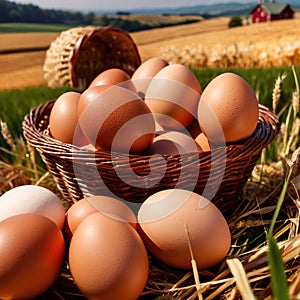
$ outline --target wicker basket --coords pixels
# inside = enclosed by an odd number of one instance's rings
[[[136,69],[141,63],[141,59],[137,48],[131,36],[120,29],[109,27],[96,27],[88,26],[86,27],[76,27],[62,32],[51,44],[48,50],[47,50],[43,68],[44,72],[44,77],[49,87],[57,87],[67,85],[77,89],[82,90],[101,72],[107,69],[115,67],[123,69],[131,76]]]
[[[160,190],[174,187],[192,190],[199,193],[207,192],[205,196],[211,199],[224,214],[235,208],[231,201],[236,201],[239,192],[249,178],[254,167],[260,157],[262,151],[274,138],[280,130],[280,124],[278,118],[264,106],[259,107],[259,121],[256,129],[252,136],[240,144],[235,144],[198,154],[168,155],[163,157],[136,155],[131,155],[106,151],[94,151],[62,143],[52,138],[47,134],[48,128],[49,115],[55,100],[51,100],[45,104],[38,106],[25,116],[23,123],[23,132],[28,143],[37,149],[49,170],[53,175],[64,198],[73,203],[86,196],[95,195],[107,195],[111,193],[116,196],[131,202],[142,202],[150,195]],[[161,169],[165,170],[163,178],[159,181],[156,176],[161,176]],[[137,183],[143,183],[142,189]]]

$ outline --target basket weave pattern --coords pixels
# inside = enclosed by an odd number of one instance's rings
[[[131,76],[135,70],[141,63],[141,59],[137,48],[133,40],[130,35],[119,29],[110,27],[98,27],[88,26],[86,27],[76,27],[62,32],[51,44],[46,53],[43,69],[44,73],[44,77],[49,87],[58,87],[68,85],[74,88],[82,90],[100,73],[105,70],[114,67],[123,69]]]
[[[237,194],[247,181],[264,148],[272,141],[279,131],[280,125],[278,118],[264,106],[259,107],[259,121],[256,129],[252,136],[241,143],[218,148],[209,152],[178,155],[152,156],[134,155],[119,153],[112,153],[108,151],[93,151],[60,142],[50,137],[47,133],[49,122],[49,116],[55,100],[52,100],[35,108],[26,116],[23,122],[23,130],[26,141],[37,150],[50,171],[53,175],[64,198],[72,203],[76,202],[85,196],[98,195],[106,195],[108,190],[117,196],[131,202],[142,202],[150,195],[160,190],[174,187],[192,190],[201,194],[204,190],[213,192],[210,199],[225,215],[233,207],[232,203],[236,198]],[[166,170],[163,178],[159,180],[161,175],[162,169]],[[223,177],[217,175],[224,172]],[[212,172],[212,159],[214,160]],[[136,176],[132,177],[132,171]]]

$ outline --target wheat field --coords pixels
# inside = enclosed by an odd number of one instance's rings
[[[249,44],[254,45],[259,44],[262,48],[266,45],[281,43],[288,48],[291,41],[300,41],[300,13],[296,13],[296,17],[292,20],[285,20],[266,23],[247,25],[240,27],[228,28],[229,17],[224,17],[209,19],[196,23],[168,27],[149,30],[133,33],[131,35],[137,45],[142,61],[153,56],[164,56],[167,48],[168,54],[167,60],[177,59],[176,56],[185,47],[189,47],[189,49],[196,49],[200,45],[208,52],[218,48],[223,49],[232,45],[237,45],[241,47]],[[1,54],[1,51],[12,49],[43,47],[46,49],[59,33],[25,33],[20,34],[0,34],[0,90],[16,89],[28,87],[45,85],[46,83],[43,77],[43,65],[46,51],[25,52],[10,54]],[[176,49],[177,53],[173,55],[171,49]]]

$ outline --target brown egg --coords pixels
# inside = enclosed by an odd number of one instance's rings
[[[143,153],[153,141],[155,134],[155,123],[154,118],[150,110],[143,100],[135,93],[125,88],[115,85],[113,86],[96,86],[89,88],[81,95],[78,106],[79,122],[81,129],[90,142],[98,149],[104,149],[108,151],[139,154]]]
[[[204,133],[200,133],[195,139],[195,141],[199,146],[200,147],[202,152],[210,151],[211,149],[210,143],[208,139]]]
[[[91,196],[82,199],[78,201],[69,208],[66,214],[65,229],[65,235],[69,241],[71,237],[79,224],[89,215],[93,213],[98,212],[105,215],[130,224],[135,228],[137,227],[137,221],[135,216],[133,212],[125,203],[120,200],[115,199],[111,197],[105,196]]]
[[[147,89],[145,96],[145,101],[155,116],[156,121],[166,130],[179,130],[183,127],[187,127],[194,119],[197,115],[197,109],[201,93],[201,87],[197,78],[189,68],[180,64],[172,64],[165,67],[158,72],[151,81]]]
[[[95,86],[87,89],[78,100],[77,115],[78,120],[79,120],[82,114],[87,107],[95,100],[98,95],[107,89],[113,88],[112,87],[112,85],[101,85],[99,86]]]
[[[187,134],[177,131],[168,131],[155,137],[153,142],[146,152],[146,154],[162,154],[160,155],[171,154],[175,155],[178,154],[195,153],[201,151],[198,145],[192,137]]]
[[[87,198],[83,198],[72,205],[67,211],[65,221],[64,231],[64,235],[67,241],[70,241],[74,232],[79,224],[88,216],[93,213],[97,212],[97,210],[85,199]]]
[[[192,122],[186,127],[186,129],[189,133],[194,139],[201,133],[201,129],[198,121],[195,117]]]
[[[141,206],[138,215],[138,229],[144,241],[146,246],[153,255],[163,262],[176,268],[185,269],[191,269],[191,255],[188,245],[188,239],[190,241],[194,257],[199,269],[207,268],[219,263],[226,255],[229,250],[231,243],[231,236],[227,222],[221,213],[214,204],[205,198],[193,192],[179,189],[171,189],[158,192],[149,197]]]
[[[65,245],[62,233],[55,223],[44,216],[28,213],[14,216],[0,222],[0,299],[31,299],[40,295],[50,288],[58,277],[60,273],[64,259],[65,249]]]
[[[249,137],[255,130],[258,122],[258,113],[259,115],[258,102],[255,93],[248,83],[241,77],[233,73],[224,73],[214,78],[208,85],[207,85],[202,94],[198,109],[198,118],[201,129],[209,139],[211,141],[215,143],[223,144],[231,142],[235,142]]]
[[[149,84],[152,79],[160,70],[168,65],[167,61],[159,57],[152,57],[143,62],[136,70],[133,74],[131,78],[140,96],[143,98],[145,97],[145,94]]]
[[[49,122],[50,133],[52,137],[64,143],[74,144],[78,146],[82,146],[88,144],[87,140],[84,136],[79,126],[78,127],[77,107],[79,99],[81,94],[77,92],[65,92],[57,98],[54,104],[50,113]]]
[[[137,93],[136,87],[132,81],[130,76],[123,70],[118,68],[111,68],[102,72],[97,76],[94,79],[89,86],[90,87],[100,85],[118,85],[123,87],[129,89],[134,92]]]
[[[112,299],[133,300],[138,298],[144,288],[148,278],[149,265],[147,252],[142,240],[135,229],[127,223],[116,220],[99,213],[93,213],[85,218],[80,224],[75,231],[70,244],[69,253],[69,264],[71,273],[78,288],[87,299]]]

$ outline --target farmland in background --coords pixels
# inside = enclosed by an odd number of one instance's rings
[[[71,27],[70,25],[59,25],[45,24],[25,23],[0,23],[0,33],[19,33],[26,32],[24,33],[33,32],[58,32],[64,30],[65,30]]]
[[[234,44],[242,45],[249,43],[255,44],[265,42],[266,44],[275,43],[284,38],[290,38],[294,40],[300,40],[300,14],[296,12],[296,18],[292,20],[288,20],[250,25],[228,29],[229,17],[223,17],[208,19],[195,23],[168,27],[137,32],[131,34],[138,47],[142,60],[144,60],[152,56],[161,56],[164,49],[168,46],[173,46],[179,49],[188,45],[190,47],[196,47],[200,44],[209,50],[218,47],[223,47]],[[33,86],[38,86],[45,85],[42,68],[45,57],[46,49],[41,51],[17,53],[13,54],[0,54],[0,90],[15,89]],[[14,33],[0,34],[0,52],[5,50],[23,48],[42,47],[47,48],[54,39],[59,35],[59,31],[55,32]]]
[[[127,14],[123,15],[117,15],[124,20],[135,21],[137,21],[142,24],[146,24],[152,26],[158,26],[161,24],[172,24],[181,23],[181,24],[185,22],[188,23],[192,21],[202,21],[203,17],[196,15],[198,16],[188,15],[184,15],[154,14],[149,15],[141,14],[138,15],[132,14],[125,15]]]

